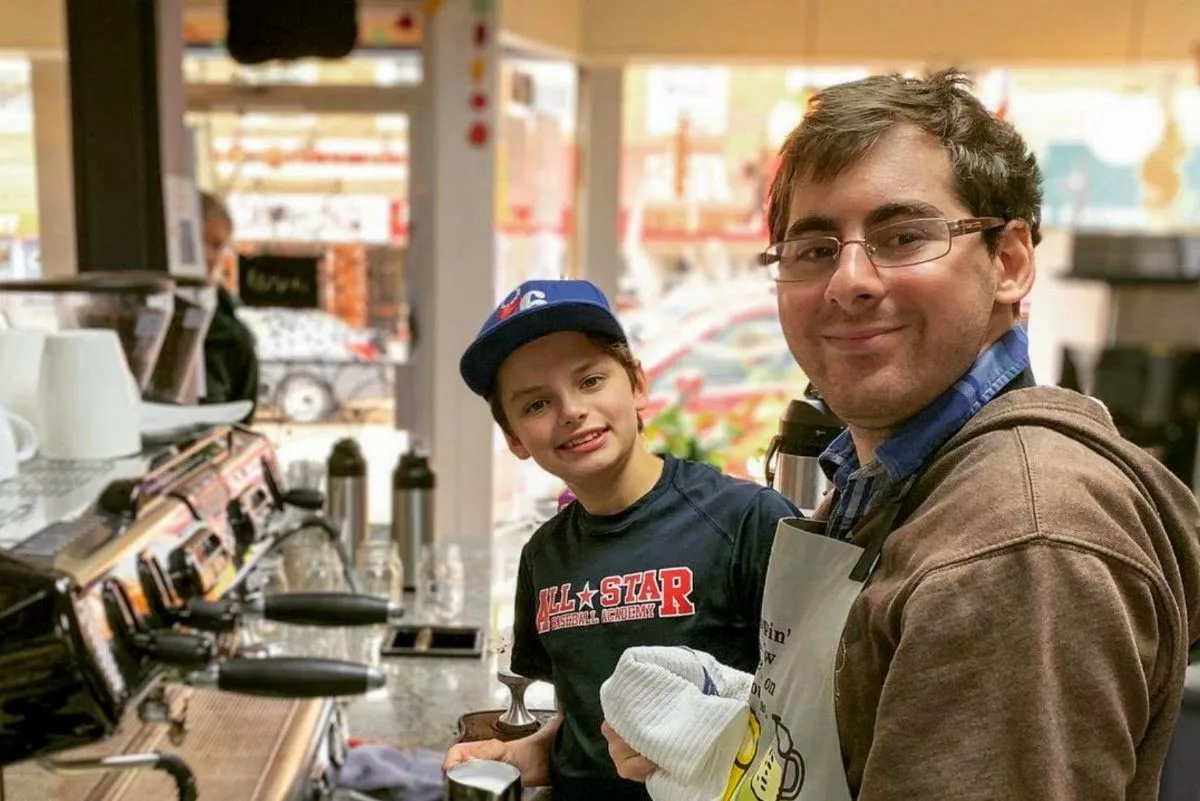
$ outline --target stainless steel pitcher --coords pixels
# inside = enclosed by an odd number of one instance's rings
[[[506,763],[488,760],[471,760],[456,765],[446,772],[446,801],[520,801],[523,789],[518,769]]]

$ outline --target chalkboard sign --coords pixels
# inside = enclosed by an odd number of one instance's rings
[[[238,291],[241,302],[248,307],[280,307],[298,309],[311,309],[319,307],[319,256],[245,255],[239,257],[238,272]]]

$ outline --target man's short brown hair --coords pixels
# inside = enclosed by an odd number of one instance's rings
[[[640,361],[635,357],[626,341],[591,333],[584,333],[589,340],[603,349],[618,362],[628,376],[632,387],[636,389],[643,379]],[[491,395],[487,398],[493,418],[507,436],[513,436],[512,430],[504,410],[497,380],[496,385]],[[644,425],[639,415],[638,430],[642,430]]]
[[[971,81],[961,72],[952,68],[924,78],[909,78],[897,74],[879,75],[830,87],[813,96],[803,121],[788,137],[781,148],[781,164],[770,189],[768,218],[772,242],[783,241],[787,229],[790,203],[796,182],[808,179],[824,184],[859,162],[880,137],[897,125],[911,125],[937,138],[949,153],[955,177],[954,189],[960,201],[975,215],[1025,221],[1029,225],[1034,246],[1039,242],[1043,176],[1028,146],[1012,125],[992,115],[970,91]],[[1002,230],[985,233],[989,249],[994,253]]]

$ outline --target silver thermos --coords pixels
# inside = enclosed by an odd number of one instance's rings
[[[435,476],[429,464],[428,456],[410,450],[401,455],[393,474],[392,538],[403,565],[405,591],[414,591],[416,587],[422,545],[430,548],[429,559],[433,559],[432,546],[434,542],[434,500]]]
[[[766,454],[765,467],[767,483],[790,500],[805,514],[811,514],[831,485],[818,464],[818,457],[841,432],[845,426],[810,389],[805,398],[791,400],[780,422],[779,432],[772,438]]]
[[[327,507],[329,520],[339,531],[342,544],[351,564],[357,563],[359,545],[367,540],[368,534],[367,464],[356,439],[345,438],[336,442],[327,460]]]

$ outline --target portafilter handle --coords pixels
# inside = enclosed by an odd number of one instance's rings
[[[186,677],[187,683],[196,686],[212,687],[224,691],[263,697],[289,698],[336,697],[358,695],[386,686],[386,677],[381,670],[363,664],[338,660],[304,657],[266,657],[268,658],[230,659],[209,666],[207,670],[193,672]]]
[[[506,668],[500,668],[497,672],[497,679],[508,688],[511,698],[509,708],[497,719],[496,726],[502,730],[508,732],[529,731],[536,730],[540,725],[537,718],[528,710],[525,701],[525,693],[532,680],[516,673]]]
[[[403,615],[403,608],[401,604],[388,598],[349,593],[329,592],[296,592],[267,595],[253,600],[247,606],[248,610],[257,613],[267,620],[291,624],[324,627],[341,627],[380,625],[397,622]]]

